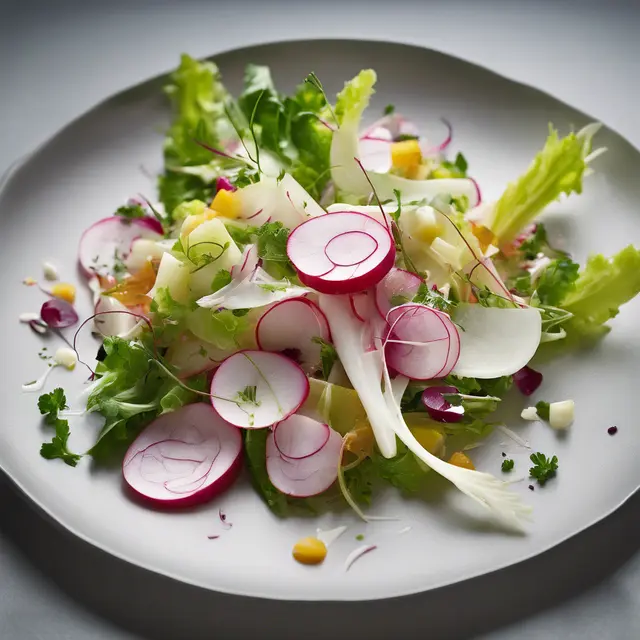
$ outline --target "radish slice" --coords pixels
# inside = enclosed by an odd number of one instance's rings
[[[146,217],[127,220],[117,216],[113,216],[98,221],[86,230],[81,237],[78,257],[80,266],[85,276],[89,278],[97,274],[106,275],[112,273],[114,265],[117,259],[126,259],[134,240],[141,238],[159,240],[163,237],[158,228],[158,222],[154,218]]]
[[[267,439],[266,450],[266,467],[269,478],[275,487],[284,494],[295,497],[308,497],[322,493],[330,487],[337,478],[342,444],[342,437],[336,432],[329,428],[329,436],[325,445],[318,451],[311,456],[296,460],[282,455],[276,445],[274,433],[270,433]]]
[[[241,469],[242,439],[239,431],[224,421],[208,404],[196,403],[163,415],[150,424],[133,442],[126,454],[123,463],[123,474],[125,482],[138,497],[161,507],[184,507],[204,503],[229,487]]]
[[[461,421],[464,416],[464,408],[461,406],[453,406],[444,398],[444,394],[454,394],[458,393],[458,388],[451,386],[437,386],[435,387],[427,387],[422,394],[421,399],[427,411],[432,419],[446,423],[453,423]]]
[[[390,326],[390,334],[386,341],[385,354],[389,366],[401,374],[413,379],[422,380],[444,377],[450,373],[458,358],[460,351],[460,338],[456,327],[447,314],[420,304],[410,303],[393,308],[387,315],[387,321]]]
[[[364,214],[352,212],[343,212],[312,218],[301,225],[290,234],[287,246],[287,253],[303,283],[323,293],[355,293],[373,286],[385,276],[393,265],[395,258],[395,246],[388,230],[379,223]]]
[[[128,312],[132,311],[114,297],[102,295],[99,299],[95,306],[94,314],[104,314],[96,317],[93,322],[97,332],[106,337],[110,337],[114,336],[126,339],[130,339],[134,338],[145,322]],[[104,313],[106,312],[124,312],[122,313]]]
[[[258,321],[255,332],[256,342],[260,350],[282,352],[298,362],[306,373],[312,373],[318,370],[321,364],[321,346],[312,340],[317,337],[321,338],[325,341],[330,341],[330,333],[328,323],[323,313],[316,304],[304,298],[296,298],[280,302],[269,308]]]
[[[294,414],[275,426],[273,432],[275,446],[283,457],[294,460],[300,460],[314,455],[324,447],[330,436],[330,430],[329,426],[313,419],[299,414]]]
[[[541,339],[541,317],[539,311],[533,308],[509,309],[485,307],[478,304],[460,304],[456,309],[454,317],[456,323],[464,330],[460,332],[460,357],[453,370],[454,375],[487,379],[514,374],[527,364],[535,354]]]
[[[405,270],[396,268],[392,268],[391,270],[376,287],[376,294],[375,299],[377,310],[384,319],[392,307],[392,302],[395,296],[405,298],[409,303],[416,295],[422,282],[421,278],[415,274]]]
[[[309,391],[309,382],[303,370],[293,361],[279,354],[263,351],[239,351],[228,358],[217,368],[211,383],[212,404],[221,417],[235,426],[245,428],[260,428],[270,426],[285,419],[299,408],[307,398]]]
[[[372,290],[368,290],[349,295],[352,311],[355,317],[362,322],[367,322],[375,312],[375,308],[374,295]]]

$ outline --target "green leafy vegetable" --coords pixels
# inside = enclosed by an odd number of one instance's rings
[[[425,282],[422,282],[419,287],[418,291],[412,301],[450,314],[456,306],[455,302],[444,297],[438,290],[434,290],[428,286]]]
[[[55,435],[50,442],[42,444],[40,451],[41,456],[47,459],[62,459],[67,465],[75,467],[82,456],[73,453],[68,450],[68,440],[70,433],[68,421],[59,418],[59,412],[68,408],[66,400],[65,394],[62,388],[56,388],[52,392],[41,395],[38,401],[38,407],[44,418],[46,424],[55,428]]]
[[[576,339],[600,337],[608,332],[609,328],[603,324],[618,314],[620,307],[640,293],[640,250],[630,245],[609,259],[600,254],[591,256],[575,282],[573,288],[566,295],[559,306],[574,315],[565,326],[570,337]]]
[[[115,215],[122,217],[126,219],[132,219],[145,217],[147,215],[145,209],[141,205],[137,204],[131,205],[125,205],[120,207],[115,211]]]
[[[543,305],[552,306],[558,306],[575,287],[575,283],[578,278],[579,265],[568,258],[563,258],[558,260],[554,260],[542,273],[537,283],[536,292],[537,297]]]
[[[543,486],[547,481],[555,476],[558,468],[558,461],[557,457],[548,458],[543,454],[539,452],[530,455],[530,459],[534,466],[530,468],[530,477],[535,478],[538,482],[539,485]]]
[[[391,484],[400,490],[407,493],[414,493],[424,486],[424,482],[429,470],[403,443],[398,443],[398,452],[395,457],[388,459],[374,452],[371,459],[377,475]]]
[[[502,461],[501,470],[504,472],[509,472],[514,469],[514,464],[515,464],[513,459],[505,459]]]
[[[286,247],[289,234],[289,230],[283,226],[281,222],[268,222],[256,230],[257,240],[257,245],[259,257],[263,260],[263,268],[272,276],[279,280],[296,278],[296,273],[288,257]]]
[[[232,279],[230,271],[224,269],[220,269],[215,275],[211,285],[211,294],[221,289],[231,283]]]
[[[569,257],[566,253],[551,247],[549,243],[545,226],[539,222],[535,224],[535,230],[520,244],[519,249],[525,260],[534,260],[540,253],[551,258],[558,258]]]
[[[139,342],[131,342],[115,337],[105,338],[103,345],[104,358],[96,367],[97,381],[93,383],[87,402],[87,410],[100,412],[105,418],[105,423],[98,435],[96,443],[89,452],[97,460],[106,461],[122,454],[128,445],[149,422],[159,415],[201,399],[193,390],[204,391],[206,380],[204,375],[194,377],[183,383],[179,382],[167,366],[158,360],[151,348]]]
[[[337,352],[334,346],[324,340],[320,337],[314,337],[313,342],[320,345],[321,349],[322,374],[325,381],[327,380],[334,365],[338,358]]]
[[[496,204],[486,224],[499,239],[500,243],[509,242],[547,206],[562,194],[582,193],[582,179],[586,166],[585,159],[591,150],[591,139],[594,133],[593,129],[583,132],[570,134],[563,138],[559,137],[557,131],[550,126],[548,138],[544,147],[535,158],[527,170],[517,181],[510,184]]]
[[[377,77],[375,71],[371,69],[364,69],[351,80],[346,83],[342,91],[338,93],[335,108],[335,113],[337,121],[339,125],[348,124],[358,124],[362,113],[369,103]]]

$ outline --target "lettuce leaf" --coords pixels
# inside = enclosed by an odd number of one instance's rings
[[[611,329],[604,324],[617,315],[620,307],[640,293],[640,251],[631,244],[609,259],[601,254],[591,256],[575,282],[574,288],[564,298],[559,306],[574,315],[564,326],[570,338],[596,338],[605,334]]]
[[[542,273],[538,281],[536,289],[535,296],[542,305],[554,307],[559,305],[571,292],[575,290],[575,283],[579,276],[579,265],[568,258],[562,258],[562,259],[552,261]]]
[[[105,422],[94,445],[88,453],[100,462],[111,461],[122,455],[125,449],[147,424],[160,414],[174,410],[186,404],[198,401],[201,397],[179,384],[176,378],[167,373],[166,364],[163,368],[157,364],[152,354],[152,348],[138,342],[131,342],[115,337],[105,338],[103,345],[103,358],[96,368],[97,381],[93,383],[87,402],[87,410],[98,412],[105,417]],[[185,384],[192,389],[203,391],[206,386],[206,377],[202,375],[187,380]]]
[[[509,242],[547,206],[562,194],[582,193],[582,181],[591,149],[591,141],[599,126],[592,123],[577,133],[572,133],[563,138],[559,137],[558,132],[550,124],[548,137],[544,147],[537,155],[525,173],[516,181],[510,184],[491,210],[485,224],[497,237],[501,244]]]

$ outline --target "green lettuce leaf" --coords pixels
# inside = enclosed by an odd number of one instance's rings
[[[536,292],[536,297],[542,305],[554,307],[559,305],[575,288],[576,279],[578,279],[579,265],[568,258],[564,258],[554,261],[548,265],[541,275],[537,283]]]
[[[596,338],[607,333],[611,329],[604,324],[618,314],[620,307],[640,293],[640,250],[631,245],[629,245],[611,258],[600,255],[591,256],[575,282],[574,288],[566,295],[559,306],[574,315],[564,326],[570,338]]]
[[[577,133],[572,133],[563,138],[559,137],[557,130],[550,126],[548,138],[544,147],[535,158],[525,173],[516,181],[510,184],[495,205],[486,223],[501,243],[509,242],[547,206],[562,194],[582,193],[582,179],[587,166],[586,159],[591,150],[591,141],[597,126],[590,126]]]
[[[367,107],[374,92],[374,86],[377,79],[377,75],[373,69],[364,69],[344,86],[343,90],[338,93],[335,108],[335,114],[339,125],[346,125],[357,126],[364,111]]]

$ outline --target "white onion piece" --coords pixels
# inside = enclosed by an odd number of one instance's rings
[[[313,455],[298,460],[285,457],[279,451],[275,444],[274,433],[270,433],[267,439],[266,452],[266,467],[269,478],[275,487],[284,494],[296,497],[308,497],[322,493],[330,487],[337,479],[342,447],[342,437],[335,431],[330,429],[329,437],[325,445]]]
[[[229,357],[217,368],[211,383],[212,405],[225,420],[238,427],[247,428],[260,428],[270,426],[285,419],[299,408],[307,398],[309,391],[309,382],[301,368],[293,361],[279,354],[263,351],[247,351],[238,352]]]
[[[541,317],[539,311],[533,308],[509,309],[485,307],[478,304],[459,304],[454,314],[454,320],[462,329],[460,333],[460,356],[453,370],[454,375],[487,379],[514,374],[527,364],[535,354],[541,339]]]

